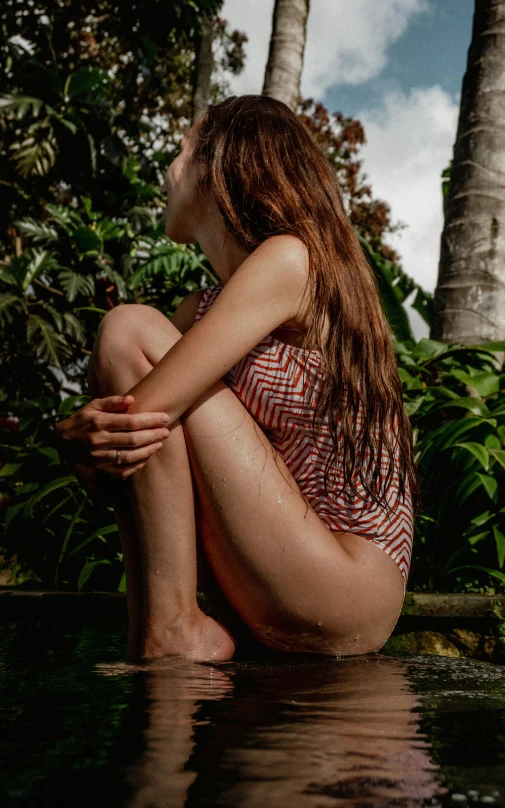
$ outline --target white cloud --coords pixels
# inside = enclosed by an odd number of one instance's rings
[[[415,15],[431,11],[426,0],[354,0],[315,0],[311,5],[308,22],[304,67],[301,88],[302,96],[312,97],[333,86],[343,84],[355,85],[376,77],[387,64],[387,51],[390,45],[400,38]]]
[[[302,96],[322,97],[328,88],[337,84],[357,84],[377,76],[387,64],[387,50],[404,32],[414,16],[431,11],[427,0],[322,0],[311,0],[301,88]],[[253,12],[250,0],[225,0],[221,14],[233,27],[246,32],[250,41],[245,44],[246,64],[243,74],[231,79],[233,93],[260,93],[262,89],[271,32],[274,0],[255,0]]]
[[[367,140],[361,151],[363,166],[375,196],[388,202],[391,207],[393,221],[400,220],[408,224],[407,228],[389,236],[386,241],[400,253],[404,270],[428,291],[434,291],[436,285],[443,218],[441,175],[452,157],[460,104],[438,85],[413,89],[407,94],[396,92],[387,93],[380,108],[371,111],[364,109],[355,116],[363,123]],[[418,334],[417,313],[413,312],[412,324]]]

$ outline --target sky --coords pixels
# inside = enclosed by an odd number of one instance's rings
[[[452,158],[458,120],[461,89],[471,37],[475,0],[315,0],[311,0],[300,95],[322,102],[330,112],[339,111],[360,120],[364,127],[366,142],[360,152],[363,171],[375,197],[389,203],[393,223],[402,222],[407,227],[383,239],[400,254],[402,268],[426,291],[433,292],[436,286],[443,220],[441,174]],[[254,0],[254,14],[250,0],[224,0],[220,16],[249,37],[245,44],[246,64],[242,74],[229,80],[232,94],[261,93],[271,32],[274,0]],[[429,327],[406,302],[415,339],[429,336]]]

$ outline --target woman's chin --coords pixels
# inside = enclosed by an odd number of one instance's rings
[[[194,237],[186,230],[185,231],[179,228],[169,222],[165,222],[165,233],[168,238],[172,241],[179,244],[190,244],[195,241]]]

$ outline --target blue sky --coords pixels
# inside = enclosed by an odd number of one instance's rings
[[[443,218],[440,175],[452,157],[458,117],[461,88],[471,37],[475,0],[316,0],[311,0],[301,86],[302,96],[321,101],[332,112],[338,110],[363,122],[367,142],[361,152],[364,171],[376,197],[390,204],[393,221],[406,224],[400,232],[389,235],[386,241],[400,253],[403,269],[428,291],[433,291],[436,285]],[[273,0],[255,0],[253,15],[250,0],[225,0],[221,14],[234,27],[247,32],[245,71],[231,82],[231,91],[237,93],[261,93],[272,22]],[[417,313],[409,310],[415,337],[428,336],[428,328]]]
[[[466,65],[468,47],[471,39],[474,0],[438,0],[430,5],[430,12],[414,17],[402,36],[390,47],[386,67],[374,78],[354,85],[342,84],[327,88],[321,100],[330,110],[339,109],[349,115],[354,115],[364,107],[372,108],[381,104],[382,97],[388,90],[399,90],[405,93],[412,87],[438,84],[454,97],[460,93]]]

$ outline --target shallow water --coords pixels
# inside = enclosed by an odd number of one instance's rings
[[[0,797],[2,806],[91,806],[95,803],[132,808],[199,806],[321,808],[333,806],[406,806],[505,805],[505,669],[488,663],[455,658],[378,654],[334,659],[304,655],[264,659],[246,659],[216,664],[187,662],[179,658],[164,659],[139,670],[125,661],[126,629],[108,625],[70,629],[31,623],[9,623],[0,628],[1,754]]]

